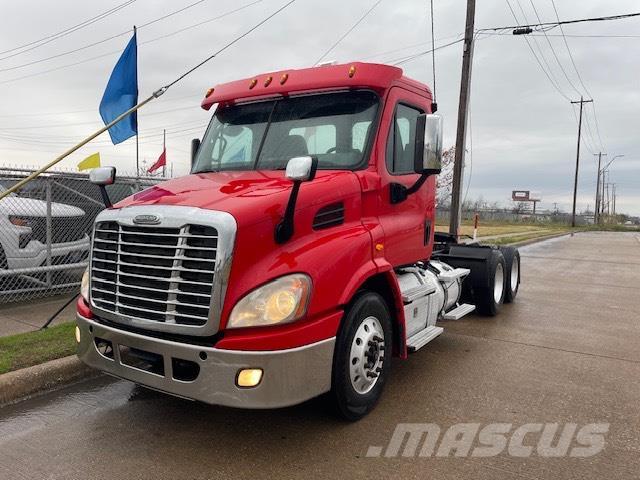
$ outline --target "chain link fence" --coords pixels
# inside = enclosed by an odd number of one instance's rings
[[[531,223],[563,224],[568,225],[571,223],[571,214],[564,212],[539,212],[535,214],[531,212],[515,212],[509,209],[462,209],[461,221],[472,222],[477,213],[481,222]],[[448,207],[439,207],[436,209],[437,221],[440,225],[449,223],[450,213]],[[589,214],[576,214],[576,224],[580,226],[594,224],[593,213]]]
[[[42,175],[27,184],[17,193],[0,200],[0,304],[73,291],[78,289],[83,272],[88,263],[92,227],[95,217],[104,207],[99,189],[88,181],[88,174],[60,172],[50,172]],[[164,179],[118,175],[116,183],[106,188],[114,203],[132,194],[157,183]],[[5,190],[32,172],[27,170],[0,168],[0,190]]]

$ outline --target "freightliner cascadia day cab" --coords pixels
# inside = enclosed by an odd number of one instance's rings
[[[482,314],[495,315],[501,303],[513,301],[519,286],[520,260],[516,249],[459,244],[453,236],[434,234],[436,177],[441,167],[442,121],[432,111],[432,95],[427,86],[403,76],[402,69],[378,64],[357,63],[269,73],[216,86],[207,92],[201,107],[214,112],[203,139],[192,141],[192,174],[161,183],[111,206],[99,214],[95,221],[90,262],[77,304],[78,357],[94,368],[160,391],[213,404],[247,408],[271,408],[293,405],[323,394],[342,416],[354,420],[366,415],[375,405],[390,374],[390,357],[406,358],[442,333],[438,320],[456,319],[476,309]],[[91,171],[92,181],[101,186],[114,182],[115,168],[105,167]]]

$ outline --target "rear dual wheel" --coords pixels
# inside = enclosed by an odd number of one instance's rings
[[[504,303],[512,303],[517,295],[521,279],[520,258],[518,250],[514,247],[504,246],[506,247],[499,247],[505,259],[506,267],[506,279],[505,286]]]
[[[473,295],[476,307],[479,313],[489,316],[494,316],[498,313],[500,306],[504,301],[505,295],[506,264],[505,258],[499,249],[492,249],[486,261],[486,278],[478,285],[473,285]]]

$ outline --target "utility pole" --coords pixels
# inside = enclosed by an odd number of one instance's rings
[[[604,202],[605,187],[606,169],[603,169],[601,176],[602,176],[601,191],[601,197],[600,214],[599,218],[602,224],[602,216],[604,215],[605,201]]]
[[[462,189],[465,157],[466,133],[468,110],[470,95],[471,73],[474,41],[475,0],[467,0],[466,24],[465,31],[461,81],[458,111],[456,139],[455,154],[453,172],[452,194],[450,212],[450,221],[449,234],[458,236],[462,211]]]
[[[599,220],[600,198],[600,186],[601,164],[601,159],[603,155],[606,156],[606,153],[599,152],[598,155],[597,179],[596,186],[595,207],[594,210],[594,224],[598,224]]]
[[[576,163],[574,183],[573,200],[572,215],[571,226],[575,227],[576,224],[575,219],[576,211],[577,189],[578,183],[579,165],[579,161],[581,134],[581,126],[582,120],[583,104],[593,102],[593,100],[584,100],[582,95],[580,101],[571,101],[572,104],[580,104],[580,109],[578,129],[577,149],[576,156]]]
[[[612,185],[612,211],[614,219],[614,223],[615,222],[616,210],[616,185],[614,182]]]

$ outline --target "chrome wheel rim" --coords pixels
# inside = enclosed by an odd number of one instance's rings
[[[369,316],[360,324],[354,336],[350,350],[349,361],[349,368],[351,384],[355,391],[360,394],[365,394],[372,390],[379,378],[382,371],[384,359],[384,333],[380,321],[375,317]]]
[[[499,304],[502,298],[503,291],[504,285],[504,272],[502,264],[498,263],[496,267],[495,275],[494,279],[494,300],[496,304]]]
[[[519,281],[519,262],[517,258],[518,257],[514,257],[513,262],[511,268],[511,272],[510,281],[511,291],[514,292],[517,290]]]

